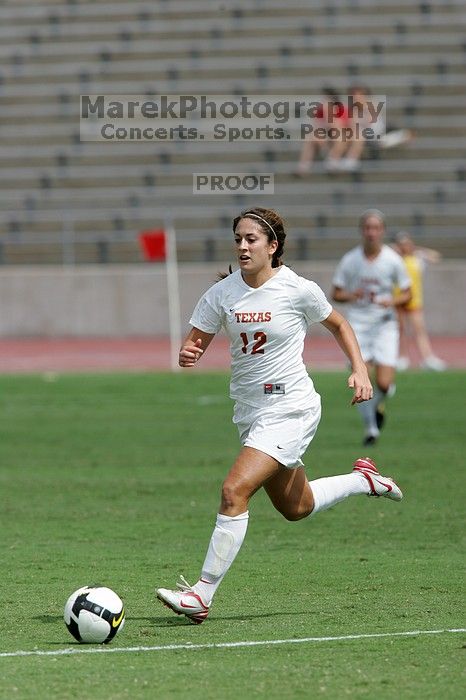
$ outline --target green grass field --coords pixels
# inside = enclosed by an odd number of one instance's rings
[[[0,637],[0,698],[133,698],[228,699],[239,698],[464,698],[464,634],[448,632],[426,635],[376,637],[241,647],[126,651],[127,647],[214,644],[466,628],[462,535],[464,495],[466,372],[400,374],[397,395],[389,404],[387,428],[379,444],[369,452],[401,485],[406,495],[401,505],[382,499],[353,498],[314,519],[289,524],[278,515],[261,492],[251,501],[249,533],[241,552],[218,593],[209,619],[201,626],[190,625],[154,600],[155,586],[173,586],[180,572],[194,583],[200,570],[217,511],[221,481],[239,448],[227,393],[228,376],[187,372],[179,375],[157,374],[62,376],[51,382],[41,377],[0,377],[0,495],[2,566]],[[306,463],[311,478],[349,471],[353,460],[369,451],[360,447],[362,430],[342,373],[321,373],[314,378],[325,407],[318,435],[307,454]],[[120,648],[119,653],[94,653],[103,647],[76,645],[64,626],[62,615],[64,602],[72,591],[89,582],[112,586],[126,602],[126,627],[107,649]],[[4,656],[19,651],[48,651],[55,655]],[[65,648],[77,651],[73,656],[56,654]]]

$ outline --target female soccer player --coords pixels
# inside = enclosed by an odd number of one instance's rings
[[[248,502],[255,492],[263,486],[275,508],[288,520],[297,520],[327,509],[351,495],[364,494],[401,500],[403,494],[394,481],[379,474],[372,460],[365,458],[357,459],[350,474],[308,481],[301,458],[316,432],[321,413],[320,398],[304,366],[302,355],[305,334],[310,324],[319,322],[331,331],[349,359],[352,369],[347,385],[353,390],[352,405],[372,398],[372,387],[353,331],[342,315],[332,308],[320,288],[314,283],[297,275],[280,261],[284,249],[285,233],[282,218],[272,210],[254,207],[234,219],[233,228],[239,269],[215,284],[200,299],[190,321],[192,328],[180,349],[179,364],[183,367],[193,367],[201,357],[216,333],[223,327],[230,338],[232,362],[230,394],[235,401],[233,422],[237,425],[242,447],[223,484],[220,509],[199,580],[191,587],[182,576],[176,590],[159,588],[156,596],[177,614],[183,614],[194,623],[201,623],[207,617],[214,594],[242,545],[248,525]]]
[[[384,399],[394,382],[398,356],[399,332],[396,309],[407,303],[411,298],[411,284],[401,257],[392,249],[384,244],[385,224],[384,214],[376,209],[369,209],[362,213],[359,221],[362,240],[362,244],[346,253],[340,262],[334,275],[332,295],[333,300],[348,304],[348,318],[354,330],[365,361],[369,367],[374,367],[375,379],[374,398],[359,408],[365,427],[364,445],[375,444],[384,421]],[[395,287],[400,291],[394,296]]]
[[[407,304],[398,307],[400,331],[400,355],[397,365],[398,369],[405,370],[409,367],[407,327],[411,326],[417,347],[421,356],[422,368],[438,371],[444,371],[447,367],[445,362],[434,354],[426,326],[423,304],[423,274],[427,263],[435,263],[439,261],[441,256],[439,252],[434,249],[416,246],[409,233],[402,231],[397,234],[395,250],[401,255],[411,282],[412,298]]]

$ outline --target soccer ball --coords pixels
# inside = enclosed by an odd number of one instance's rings
[[[84,643],[109,643],[124,626],[125,614],[123,602],[116,593],[107,587],[93,586],[85,586],[75,591],[68,599],[65,605],[64,614],[65,623],[72,636],[78,641]]]

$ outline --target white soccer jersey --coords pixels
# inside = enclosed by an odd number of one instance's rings
[[[253,288],[246,284],[239,270],[212,286],[199,301],[190,320],[191,325],[207,333],[217,333],[223,326],[229,338],[232,359],[231,370],[230,396],[237,401],[257,407],[283,405],[299,410],[309,404],[309,400],[316,395],[312,381],[308,375],[302,357],[305,335],[310,324],[323,321],[330,315],[332,308],[318,284],[300,277],[283,264],[272,278],[258,288]]]
[[[359,327],[369,327],[380,322],[391,321],[397,319],[393,307],[386,308],[376,303],[393,297],[394,286],[404,291],[410,287],[411,283],[401,256],[388,246],[383,245],[380,253],[375,259],[370,260],[365,256],[362,246],[358,246],[344,255],[338,266],[333,279],[334,286],[343,288],[351,293],[360,288],[365,292],[362,298],[348,304],[348,318],[351,324],[355,324]]]

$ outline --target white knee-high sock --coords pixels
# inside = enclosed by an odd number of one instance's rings
[[[380,399],[376,399],[376,394],[374,394],[373,398],[367,401],[357,404],[358,410],[362,417],[365,426],[366,434],[371,435],[378,436],[379,432],[376,421],[376,409]]]
[[[310,516],[312,516],[335,505],[350,496],[370,493],[370,487],[366,478],[361,473],[354,472],[347,474],[317,479],[309,482],[313,494],[314,502],[314,508]]]
[[[376,411],[378,406],[386,398],[386,393],[377,386],[375,387],[373,398],[368,401],[366,401],[356,405],[363,419],[367,434],[378,436],[379,432],[376,421]]]
[[[209,606],[217,589],[238,553],[246,535],[249,514],[246,512],[236,516],[217,515],[216,525],[211,538],[199,581],[193,587],[205,603]]]
[[[382,390],[380,387],[376,386],[374,393],[373,399],[375,400],[376,406],[377,406],[384,400],[387,395],[387,392]]]

